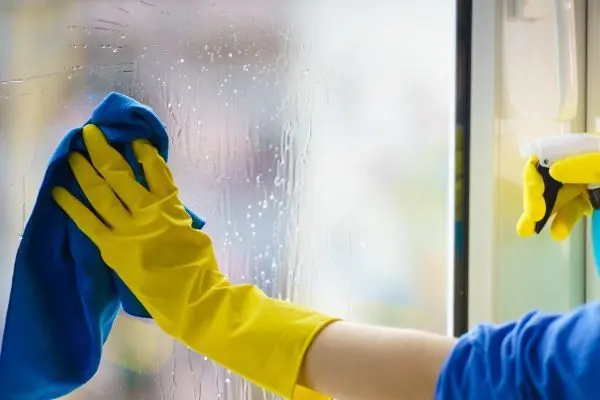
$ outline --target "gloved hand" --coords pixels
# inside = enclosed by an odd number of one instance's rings
[[[590,215],[592,208],[589,201],[586,183],[593,183],[600,173],[600,153],[569,157],[552,164],[549,172],[551,177],[562,184],[551,213],[554,217],[550,229],[550,234],[553,239],[559,241],[564,240],[570,233],[576,222],[584,216]],[[532,156],[525,165],[523,172],[523,206],[524,210],[517,224],[517,232],[519,236],[526,237],[535,233],[535,224],[543,219],[547,209],[547,205],[544,197],[545,183],[537,168],[539,161],[536,157]]]
[[[145,141],[134,141],[133,149],[144,170],[149,189],[136,182],[132,171],[121,155],[108,144],[102,132],[92,124],[83,128],[83,136],[92,164],[80,153],[72,153],[69,159],[71,169],[95,213],[86,207],[65,189],[57,186],[53,192],[54,199],[99,249],[103,259],[121,278],[146,308],[160,327],[170,335],[229,369],[286,398],[321,399],[326,397],[295,385],[305,353],[316,335],[335,319],[295,305],[269,298],[253,285],[233,285],[219,271],[210,238],[203,232],[192,228],[191,219],[178,197],[178,190],[167,166],[154,147]]]
[[[600,183],[600,153],[589,153],[565,158],[556,162],[551,166],[550,171],[551,176],[557,180],[565,183],[583,186],[583,188],[587,188],[587,185]]]

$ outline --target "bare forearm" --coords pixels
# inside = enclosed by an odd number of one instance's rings
[[[341,400],[368,399],[380,400],[415,399],[433,400],[437,380],[443,364],[455,343],[455,339],[440,335],[411,330],[384,328],[340,322],[331,325],[322,331],[313,343],[306,356],[300,378],[300,384]]]

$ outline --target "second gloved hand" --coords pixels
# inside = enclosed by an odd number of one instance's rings
[[[553,239],[559,241],[564,240],[570,233],[575,223],[583,217],[591,213],[591,208],[587,194],[586,186],[582,184],[589,174],[580,175],[589,164],[582,163],[581,159],[577,156],[564,159],[555,163],[550,169],[550,176],[564,185],[559,190],[555,205],[551,212],[553,218],[550,228],[550,234]],[[546,212],[547,205],[544,196],[545,187],[543,178],[537,170],[538,162],[537,158],[531,156],[523,169],[523,212],[517,224],[517,232],[519,236],[525,237],[535,234],[535,226],[538,221],[542,220]]]
[[[577,185],[583,190],[590,184],[600,184],[600,153],[589,153],[565,158],[554,163],[550,169],[550,175],[555,179],[566,184]]]
[[[102,132],[96,126],[87,125],[82,132],[92,164],[82,154],[74,153],[69,158],[71,169],[95,212],[89,209],[64,188],[56,187],[52,194],[59,205],[97,246],[103,259],[120,277],[147,309],[159,326],[172,336],[229,369],[284,397],[301,396],[306,399],[321,399],[322,395],[297,387],[296,383],[304,355],[316,335],[335,319],[292,304],[270,299],[253,285],[233,285],[219,271],[210,238],[203,232],[192,228],[191,219],[180,200],[169,169],[154,147],[145,141],[135,141],[132,148],[143,167],[148,189],[137,182],[130,167],[117,151],[108,144]]]

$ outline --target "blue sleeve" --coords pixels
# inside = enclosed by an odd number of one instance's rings
[[[534,312],[528,314],[519,321],[499,326],[481,325],[460,338],[446,361],[437,383],[436,396],[437,400],[458,399],[585,399],[598,398],[600,391],[600,302],[587,304],[567,314],[562,315]]]

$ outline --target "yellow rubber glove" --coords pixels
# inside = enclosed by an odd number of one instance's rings
[[[568,158],[557,162],[550,168],[550,176],[564,185],[559,191],[555,205],[552,211],[553,220],[550,229],[550,234],[553,239],[559,241],[564,240],[570,233],[576,222],[584,216],[589,215],[592,210],[588,197],[586,186],[581,184],[581,178],[588,176],[580,174],[590,165],[580,162],[582,156]],[[525,237],[535,234],[535,223],[542,220],[546,212],[546,203],[543,196],[545,187],[543,179],[536,169],[539,161],[536,157],[530,157],[523,170],[523,212],[517,224],[517,232],[519,236]]]
[[[570,184],[588,186],[586,185],[600,183],[600,153],[590,153],[581,155],[572,156],[556,162],[550,167],[550,175],[555,179],[562,182]]]
[[[102,220],[65,189],[57,186],[53,192],[54,199],[99,249],[103,259],[120,277],[138,298],[161,328],[190,347],[249,380],[285,398],[320,399],[329,398],[296,385],[305,353],[316,335],[335,319],[296,305],[269,298],[253,285],[233,285],[219,272],[210,238],[203,232],[192,228],[191,220],[180,200],[169,169],[154,147],[145,141],[134,141],[133,149],[144,170],[149,189],[136,182],[132,170],[119,153],[108,144],[102,132],[92,124],[83,129],[83,136],[92,164],[80,153],[72,153],[69,158],[71,169],[90,203]]]

